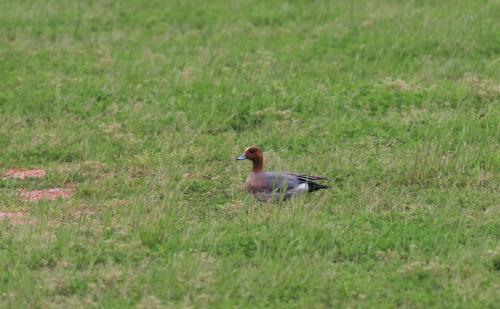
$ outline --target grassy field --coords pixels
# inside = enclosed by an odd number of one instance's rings
[[[0,220],[0,308],[144,307],[274,308],[393,307],[499,308],[500,296],[500,0],[464,0],[214,1],[0,1],[0,174],[10,168],[44,168],[48,175],[41,179],[0,179],[0,212],[27,212],[24,221]],[[331,188],[278,205],[262,204],[246,196],[243,185],[251,164],[233,160],[253,143],[263,148],[268,168],[329,176]],[[25,202],[19,199],[18,190],[74,186],[75,195],[68,200]]]

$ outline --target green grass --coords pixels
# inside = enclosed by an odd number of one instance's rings
[[[30,224],[0,223],[0,307],[167,307],[254,308],[411,307],[495,308],[500,302],[500,18],[500,0],[387,1],[383,0],[301,1],[0,1],[0,173],[9,168],[46,168],[49,176],[38,180],[0,180],[0,211],[27,211]],[[243,188],[250,163],[232,161],[252,143],[264,148],[268,169],[327,175],[333,188],[278,205],[261,204],[248,197]],[[66,201],[30,203],[19,201],[16,189],[58,187],[75,184],[76,196]],[[76,216],[81,209],[95,210],[91,214]]]

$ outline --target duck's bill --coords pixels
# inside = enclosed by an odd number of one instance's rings
[[[235,158],[235,160],[245,160],[246,158],[244,154],[242,155],[238,156],[240,157]]]

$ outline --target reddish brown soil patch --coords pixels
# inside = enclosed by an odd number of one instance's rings
[[[42,200],[55,200],[59,198],[65,199],[71,197],[74,193],[72,189],[67,189],[56,188],[52,189],[46,189],[40,190],[28,191],[24,189],[20,189],[18,190],[20,194],[21,199],[34,202]]]
[[[41,178],[45,176],[47,172],[43,169],[23,170],[14,169],[10,169],[5,172],[3,178],[17,179],[21,179],[22,180],[26,178]]]
[[[8,220],[12,223],[16,224],[20,224],[24,222],[24,220],[23,219],[26,214],[25,212],[6,212],[0,211],[0,221],[4,220]]]

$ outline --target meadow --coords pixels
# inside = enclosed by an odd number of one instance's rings
[[[471,0],[205,1],[116,1],[0,0],[0,174],[11,168],[42,168],[48,173],[44,178],[0,179],[0,212],[24,213],[22,220],[0,219],[0,308],[9,308],[374,308],[498,308],[500,297],[500,0]],[[264,149],[266,168],[328,176],[331,188],[277,205],[259,203],[248,196],[243,188],[251,163],[233,161],[250,144]],[[19,199],[19,190],[54,188],[73,188],[74,196],[64,200],[32,202]]]

